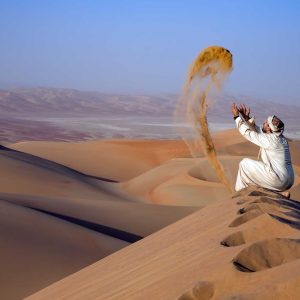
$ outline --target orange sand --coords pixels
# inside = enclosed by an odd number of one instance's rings
[[[299,151],[300,144],[297,140],[290,143],[296,179],[291,191],[291,201],[257,188],[232,196],[219,180],[204,154],[196,158],[191,158],[188,149],[182,141],[154,141],[114,140],[73,143],[33,142],[23,142],[0,148],[0,181],[1,299],[94,299],[201,299],[199,295],[206,295],[206,299],[238,297],[242,299],[294,299],[300,292],[299,246],[295,239],[300,239],[299,229],[300,171]],[[231,186],[235,180],[238,163],[244,157],[256,157],[258,148],[243,139],[235,129],[214,134],[215,145]]]

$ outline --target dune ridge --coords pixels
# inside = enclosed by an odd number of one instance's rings
[[[218,201],[151,235],[140,241],[113,254],[33,295],[27,299],[121,299],[177,299],[184,300],[201,299],[262,299],[295,299],[299,292],[300,274],[299,244],[300,232],[300,202],[293,200],[289,200],[273,192],[257,187],[252,187],[244,190],[234,197]],[[266,197],[276,203],[289,202],[294,204],[286,210],[285,206],[282,212],[286,217],[285,222],[272,216],[273,211],[269,211],[233,228],[229,226],[230,221],[238,217],[241,204],[236,203],[242,199],[248,202],[258,201],[262,197]],[[258,236],[240,245],[223,246],[221,242],[224,237],[230,233],[250,230],[256,227],[259,231],[264,231],[268,224],[270,228],[274,222],[283,230],[278,233],[275,227],[273,236],[265,237]],[[294,212],[293,221],[298,227],[290,226],[291,212]],[[252,191],[256,191],[256,195],[251,195]]]

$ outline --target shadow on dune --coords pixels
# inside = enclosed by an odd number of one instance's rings
[[[300,228],[300,221],[299,212],[297,218],[299,220],[292,220],[278,216],[270,214],[273,218],[277,220],[294,228],[299,230]],[[287,216],[291,215],[290,213],[286,213]],[[295,218],[295,215],[293,214],[292,213],[292,217]]]
[[[22,184],[22,188],[17,191],[12,186],[4,192],[0,192],[0,199],[5,201],[36,210],[105,234],[130,242],[134,242],[191,213],[198,209],[193,207],[181,207],[146,204],[120,190],[117,185],[110,180],[87,175],[73,169],[52,161],[5,147],[0,145],[0,157],[7,163],[1,173],[5,176],[5,168],[10,171],[10,181],[15,181],[15,185]],[[73,180],[72,185],[67,186],[59,183],[69,179]],[[19,163],[14,165],[14,169],[10,166],[15,162]],[[32,184],[28,189],[26,183]],[[20,169],[27,172],[19,173]],[[47,171],[47,176],[41,177]],[[40,192],[35,192],[38,187]]]
[[[92,230],[101,233],[111,236],[130,243],[133,243],[137,241],[142,239],[143,237],[138,235],[121,230],[107,226],[88,221],[77,218],[72,217],[60,214],[47,211],[40,209],[29,207],[27,207],[32,209],[61,219],[72,223]]]
[[[250,198],[251,200],[251,196],[258,197],[256,200],[252,201],[248,199],[240,199],[237,203],[238,205],[250,202],[245,206],[237,211],[242,215],[233,221],[233,223],[237,223],[237,221],[242,220],[246,222],[250,220],[249,216],[252,215],[254,218],[264,213],[268,213],[271,217],[296,229],[300,229],[300,205],[299,201],[294,200],[283,197],[275,192],[273,196],[271,197],[266,193],[259,191],[253,191],[249,193]],[[282,211],[281,215],[277,215],[271,212],[282,209],[286,209],[290,211]],[[239,225],[243,223],[244,222],[239,222]],[[238,192],[237,194],[233,198],[238,196]]]

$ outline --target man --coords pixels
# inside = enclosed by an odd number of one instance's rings
[[[294,184],[294,174],[291,162],[291,158],[287,139],[283,136],[284,124],[277,116],[269,116],[261,128],[255,125],[253,118],[250,118],[250,108],[247,108],[244,104],[239,107],[234,103],[233,103],[231,108],[234,119],[240,132],[246,139],[260,147],[259,160],[254,160],[247,158],[243,159],[240,163],[236,183],[235,190],[238,191],[250,185],[257,185],[272,190],[280,192],[283,196],[290,197],[289,192],[286,191]]]

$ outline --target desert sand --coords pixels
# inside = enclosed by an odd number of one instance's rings
[[[276,194],[257,189],[245,191],[239,195],[218,201],[124,249],[115,253],[92,265],[60,281],[27,299],[178,299],[182,300],[201,299],[296,299],[299,294],[300,270],[299,220],[296,215],[299,211],[299,202],[280,198]],[[295,216],[286,216],[291,211]]]
[[[61,142],[33,141],[8,144],[0,148],[1,176],[0,186],[1,260],[1,299],[148,299],[295,299],[300,292],[300,233],[299,229],[300,197],[300,175],[299,141],[290,141],[293,162],[296,178],[289,200],[276,193],[253,187],[238,193],[230,194],[217,178],[204,155],[192,159],[188,149],[181,140],[101,140],[80,142]],[[243,139],[235,129],[217,133],[213,137],[219,157],[232,186],[235,180],[239,161],[245,157],[255,158],[259,149]]]

